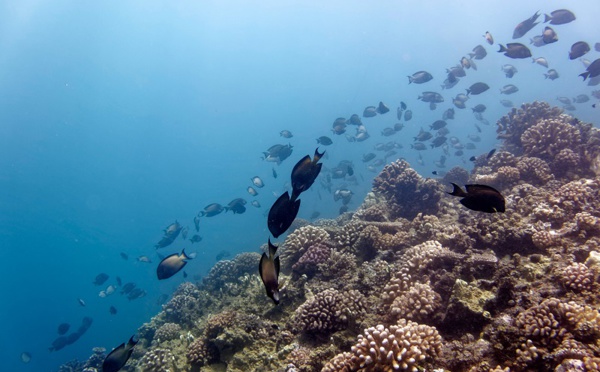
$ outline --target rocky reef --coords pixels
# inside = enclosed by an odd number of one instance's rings
[[[140,341],[123,371],[424,371],[597,371],[600,367],[600,283],[600,130],[542,102],[535,102],[514,110],[498,121],[497,134],[504,146],[489,159],[484,155],[476,158],[474,170],[453,169],[441,180],[423,178],[402,160],[388,164],[374,181],[372,191],[357,211],[344,214],[334,220],[319,220],[309,225],[298,223],[281,246],[280,306],[275,306],[265,293],[257,271],[259,256],[255,253],[243,253],[231,260],[218,262],[201,283],[183,283],[160,313],[139,329]],[[453,197],[444,195],[449,182],[480,183],[496,187],[506,198],[506,213],[487,214],[466,209]],[[95,350],[93,362],[73,364],[72,372],[95,369],[100,350]]]

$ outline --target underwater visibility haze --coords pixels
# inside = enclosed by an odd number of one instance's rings
[[[600,1],[377,1],[261,1],[58,1],[25,0],[0,3],[0,252],[3,264],[0,348],[4,371],[101,371],[104,359],[115,348],[104,370],[145,371],[321,371],[387,370],[510,371],[570,369],[593,370],[599,366],[600,198],[600,87]],[[390,335],[410,346],[407,354],[394,346]],[[557,321],[537,330],[544,317]]]

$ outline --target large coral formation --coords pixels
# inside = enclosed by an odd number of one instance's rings
[[[355,213],[345,213],[334,220],[300,221],[281,246],[280,304],[274,307],[256,273],[259,253],[247,253],[217,264],[199,284],[183,283],[158,315],[139,329],[139,342],[125,371],[162,368],[172,371],[349,371],[434,370],[461,371],[596,371],[600,363],[600,208],[600,131],[544,103],[536,102],[516,108],[498,121],[497,133],[504,143],[492,157],[479,156],[471,173],[456,167],[443,182],[481,182],[498,188],[506,199],[506,213],[486,214],[464,208],[457,198],[443,196],[446,185],[420,176],[402,159],[386,166],[375,180],[372,191]],[[84,363],[71,362],[66,370],[82,371]]]

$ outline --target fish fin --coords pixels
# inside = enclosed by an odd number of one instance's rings
[[[452,192],[448,192],[448,194],[455,196],[463,197],[467,196],[467,193],[463,190],[457,184],[453,183],[450,184],[453,186],[453,190]]]
[[[544,14],[545,17],[544,22],[545,23],[546,23],[552,19],[552,17],[547,14]]]
[[[274,264],[276,272],[277,277],[279,276],[280,268],[280,260],[279,256],[274,259]]]
[[[325,150],[321,153],[318,152],[318,147],[317,147],[313,156],[313,162],[316,163],[320,160],[325,153]]]
[[[182,258],[186,260],[193,259],[185,253],[185,249],[186,248],[182,249],[182,253],[180,254],[184,257]]]
[[[468,185],[465,185],[465,187],[468,193],[472,192],[470,191],[484,190],[488,191],[492,191],[499,194],[501,193],[496,189],[490,186],[478,184],[472,184]]]
[[[270,239],[269,237],[268,242],[269,256],[272,257],[274,257],[278,248],[278,247],[271,243]]]
[[[579,76],[583,77],[583,81],[585,81],[589,75],[590,73],[587,71],[583,73],[579,75]]]
[[[135,334],[131,336],[127,344],[130,348],[133,348],[137,343],[139,341],[137,337],[137,334]]]
[[[506,52],[507,50],[507,49],[504,45],[500,44],[499,43],[500,49],[498,52]]]
[[[263,266],[265,261],[268,260],[267,254],[263,252],[261,259],[259,263],[259,275],[261,276],[261,280],[263,277]],[[264,278],[263,281],[264,283]]]
[[[408,76],[409,82],[410,85],[413,81],[412,77],[410,76]]]

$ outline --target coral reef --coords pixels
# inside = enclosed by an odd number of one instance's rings
[[[600,180],[600,131],[540,101],[516,108],[498,121],[497,133],[503,144],[493,156],[477,156],[471,173],[461,168],[451,169],[441,181],[423,178],[403,160],[386,165],[373,183],[373,188],[356,212],[310,222],[298,220],[278,251],[281,258],[280,290],[282,303],[275,307],[266,295],[257,273],[259,253],[242,253],[230,261],[218,261],[200,283],[183,283],[155,317],[138,329],[139,342],[125,370],[214,371],[353,371],[430,370],[463,371],[598,371],[600,364]],[[490,184],[506,197],[506,213],[487,214],[466,209],[457,199],[443,194],[448,182]],[[97,366],[102,354],[98,348],[85,368],[85,363],[69,362],[60,371],[80,371]]]

